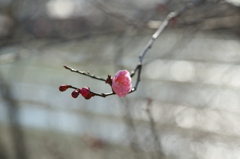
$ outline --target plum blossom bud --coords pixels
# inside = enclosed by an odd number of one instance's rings
[[[119,71],[115,74],[115,75],[112,80],[112,88],[115,93],[120,97],[124,97],[129,93],[132,88],[132,86],[130,74],[127,70],[121,70]]]
[[[81,88],[81,93],[83,97],[86,97],[90,92],[90,88],[88,87],[85,87]]]
[[[66,91],[69,87],[69,85],[62,85],[59,87],[59,91],[64,92],[62,91]]]
[[[82,87],[84,88],[80,88],[82,89],[80,90],[82,95],[85,99],[89,99],[95,95],[93,94],[92,94],[89,87]]]
[[[73,98],[77,98],[81,91],[79,90],[81,89],[77,89],[73,91],[71,95],[72,95]]]

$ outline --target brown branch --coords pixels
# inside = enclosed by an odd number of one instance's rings
[[[90,92],[96,96],[104,97],[104,98],[108,96],[115,95],[115,93],[114,92],[104,93],[100,93],[92,92],[92,91]]]
[[[79,73],[79,74],[87,76],[92,78],[95,79],[102,81],[106,81],[106,79],[99,77],[98,77],[94,75],[89,73],[90,72],[80,71],[76,69],[74,69],[68,66],[64,66],[64,68],[70,70],[72,72]]]
[[[114,95],[115,93],[114,92],[104,93],[98,93],[91,91],[89,92],[91,93],[95,96],[97,96],[104,97],[104,98],[108,96]],[[68,84],[68,88],[70,88],[75,89],[73,90],[79,89],[79,88],[69,85]]]

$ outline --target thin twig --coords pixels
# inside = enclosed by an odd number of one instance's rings
[[[114,92],[104,93],[98,93],[90,91],[90,93],[91,93],[95,96],[97,96],[104,97],[104,98],[108,96],[114,95],[115,93]],[[69,85],[68,84],[68,88],[71,88],[77,90],[75,89],[79,89],[79,88]]]
[[[68,84],[68,88],[76,89],[80,89],[79,88],[69,85]]]
[[[106,79],[99,77],[98,77],[94,75],[89,73],[90,72],[81,71],[74,69],[68,66],[64,66],[64,68],[70,70],[72,72],[79,73],[79,74],[87,76],[92,78],[95,79],[103,81],[106,81]]]
[[[143,65],[139,64],[138,64],[134,70],[132,71],[130,76],[133,77],[138,70],[140,66],[141,67]]]
[[[108,96],[114,95],[115,93],[114,92],[104,93],[100,93],[92,92],[92,91],[90,92],[96,96],[104,97],[104,98]]]

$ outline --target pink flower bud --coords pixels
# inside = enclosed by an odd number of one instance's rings
[[[69,87],[69,85],[62,85],[59,87],[59,91],[64,92],[62,91],[66,91]]]
[[[132,88],[132,86],[130,74],[127,70],[121,70],[119,71],[118,71],[115,75],[112,80],[112,88],[115,93],[120,97],[124,97],[129,93]]]
[[[80,93],[80,89],[77,89],[73,91],[71,95],[72,95],[73,98],[77,98]]]

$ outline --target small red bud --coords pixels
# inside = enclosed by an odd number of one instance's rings
[[[80,89],[77,89],[73,91],[71,95],[72,95],[73,98],[77,98],[80,93]]]
[[[88,87],[82,87],[84,88],[80,88],[82,89],[80,90],[82,95],[85,99],[89,99],[95,95],[90,92],[90,88]]]
[[[83,97],[87,97],[90,92],[90,88],[88,87],[85,87],[81,88],[81,93]]]
[[[69,85],[62,85],[59,87],[59,91],[64,92],[62,91],[66,91],[69,87]]]

